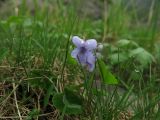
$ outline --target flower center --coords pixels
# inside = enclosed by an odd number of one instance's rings
[[[87,51],[85,47],[81,47],[80,49],[80,53],[84,54],[84,53]]]

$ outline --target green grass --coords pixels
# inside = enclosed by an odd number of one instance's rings
[[[122,2],[113,3],[109,3],[109,8],[105,6],[107,1],[101,1],[103,8],[101,12],[103,12],[103,16],[97,20],[89,17],[78,11],[78,7],[81,1],[76,1],[72,2],[68,5],[64,5],[64,1],[51,1],[45,0],[41,8],[37,0],[33,1],[34,10],[32,11],[27,5],[26,1],[24,0],[19,7],[14,3],[13,7],[18,7],[18,14],[10,10],[0,16],[0,76],[0,119],[12,119],[29,120],[34,119],[61,120],[65,119],[70,120],[123,120],[160,120],[160,91],[159,87],[160,77],[159,73],[160,69],[160,59],[159,38],[160,32],[158,26],[159,1],[155,0],[155,6],[150,10],[150,14],[153,13],[146,24],[140,21],[135,10],[128,11]],[[92,74],[85,70],[71,57],[70,53],[74,48],[71,39],[74,34],[86,39],[94,38],[105,46],[102,51],[103,59],[97,61],[96,68]]]

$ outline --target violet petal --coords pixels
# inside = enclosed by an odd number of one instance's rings
[[[77,59],[78,54],[80,50],[77,48],[76,48],[71,52],[71,56],[76,59]]]
[[[97,41],[94,39],[90,39],[86,41],[85,44],[85,48],[88,50],[93,50],[97,48]]]
[[[83,42],[85,41],[77,36],[73,36],[72,41],[75,46],[79,48],[83,46],[85,42]]]

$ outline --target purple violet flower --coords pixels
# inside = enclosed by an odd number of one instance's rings
[[[92,72],[94,70],[95,66],[96,58],[94,54],[94,51],[97,47],[97,41],[95,39],[91,39],[87,40],[86,41],[82,39],[77,36],[73,36],[72,40],[73,44],[78,48],[76,48],[72,51],[71,56],[77,60],[82,66],[87,68],[88,71]]]

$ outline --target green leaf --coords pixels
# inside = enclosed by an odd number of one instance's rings
[[[125,39],[124,39],[117,41],[117,45],[120,47],[126,46],[130,44],[130,41]]]
[[[73,104],[69,104],[68,103],[67,108],[65,112],[67,114],[74,114],[75,115],[83,113],[82,112],[82,106],[80,105]]]
[[[102,77],[104,83],[107,84],[118,84],[118,81],[115,77],[108,69],[106,66],[106,65],[102,60],[98,60],[99,68],[101,73],[101,77]]]
[[[64,94],[62,93],[57,93],[57,95],[56,93],[52,99],[53,105],[62,112],[64,108],[65,104],[63,102],[63,98]]]
[[[154,58],[151,53],[150,53],[144,49],[140,47],[138,48],[137,48],[133,50],[130,51],[130,57],[132,57],[136,59],[143,67],[146,67],[148,64],[153,62],[154,60],[155,62]]]
[[[117,42],[117,46],[120,47],[138,47],[138,44],[135,42],[130,40],[122,39],[118,41]]]
[[[79,97],[76,91],[73,91],[75,90],[68,87],[66,87],[64,91],[67,101],[68,99],[69,104],[77,104],[82,105],[82,99],[80,97],[80,95]]]
[[[124,62],[130,58],[128,57],[127,53],[121,53],[123,52],[119,53],[114,53],[109,56],[109,60],[110,59],[112,64],[117,64],[123,62]]]
[[[65,113],[68,114],[81,114],[82,112],[82,106],[80,104],[74,103],[70,103],[72,102],[68,100],[66,95],[64,95],[63,100],[64,103],[66,107],[66,109]],[[71,98],[70,99],[71,101]]]
[[[65,112],[65,114],[72,114],[76,115],[77,114],[81,114],[83,112],[82,105],[82,101],[75,91],[71,90],[72,89],[65,88],[64,93],[58,93],[54,96],[52,100],[53,104],[56,108],[60,110],[60,112]]]

